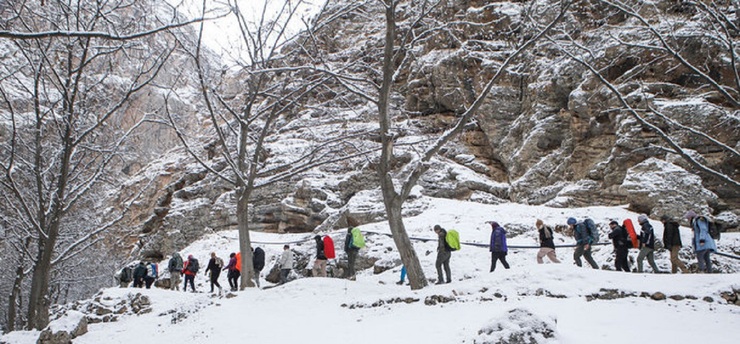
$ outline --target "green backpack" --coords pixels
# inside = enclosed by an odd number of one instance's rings
[[[445,239],[446,242],[451,251],[456,251],[461,249],[460,240],[458,231],[451,229],[452,230],[448,230]]]
[[[352,236],[352,240],[351,245],[356,248],[361,248],[365,247],[365,241],[363,236],[359,228],[353,228],[351,232]]]

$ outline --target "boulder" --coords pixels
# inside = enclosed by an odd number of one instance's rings
[[[631,209],[648,214],[654,218],[666,215],[679,220],[687,210],[692,209],[698,213],[712,213],[712,207],[717,201],[717,196],[702,186],[702,180],[697,176],[674,164],[655,158],[650,158],[629,169],[620,188],[626,193]]]
[[[87,318],[84,314],[78,311],[68,311],[61,317],[51,322],[47,328],[42,331],[36,344],[71,344],[73,339],[84,334],[88,331],[87,327],[88,323]]]

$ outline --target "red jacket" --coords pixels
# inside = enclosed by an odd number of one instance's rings
[[[197,274],[193,272],[188,269],[187,268],[190,262],[189,260],[186,260],[183,265],[183,270],[182,270],[185,275],[194,276]]]

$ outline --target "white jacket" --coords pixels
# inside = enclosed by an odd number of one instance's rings
[[[289,248],[288,250],[284,250],[281,257],[279,261],[280,268],[283,269],[292,269],[293,267],[294,261],[294,257],[293,253]]]

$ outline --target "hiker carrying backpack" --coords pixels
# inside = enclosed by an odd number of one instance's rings
[[[457,251],[461,249],[459,234],[459,232],[453,229],[449,230],[448,230],[445,236],[445,241],[447,245],[448,250],[451,251]]]

